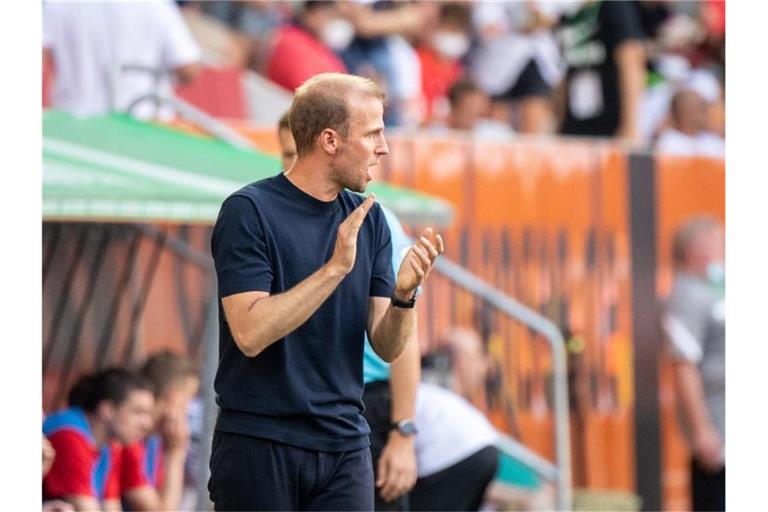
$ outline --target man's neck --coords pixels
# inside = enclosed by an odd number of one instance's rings
[[[92,435],[94,439],[96,446],[100,447],[104,445],[108,442],[108,434],[105,426],[94,417],[94,415],[86,413],[86,420],[90,429]]]
[[[284,173],[285,177],[295,186],[307,194],[321,201],[329,202],[335,200],[338,194],[342,189],[337,183],[330,180],[327,165],[314,159],[310,156],[296,161],[292,168]]]

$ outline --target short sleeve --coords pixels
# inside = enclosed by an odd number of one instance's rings
[[[59,498],[70,495],[86,496],[98,499],[92,483],[92,477],[96,459],[93,450],[86,439],[80,433],[67,429],[56,432],[48,437],[56,453],[53,465],[43,481],[44,495],[49,498]]]
[[[601,7],[603,10],[602,22],[604,25],[602,30],[607,48],[612,51],[623,43],[629,40],[640,40],[646,37],[642,27],[638,8],[633,2],[625,1],[617,1],[615,2],[602,2]]]
[[[375,225],[377,246],[374,252],[374,257],[369,296],[374,297],[391,297],[395,282],[392,259],[392,243],[391,232],[386,220],[386,218],[380,206],[376,205]]]
[[[699,302],[690,297],[687,298],[673,294],[668,304],[662,320],[662,327],[666,340],[669,353],[673,358],[697,363],[701,360],[703,352],[703,342],[707,326],[708,319],[705,308],[701,308]]]
[[[211,243],[213,257],[218,280],[218,288],[219,298],[247,291],[270,291],[273,277],[273,271],[268,249],[266,237],[253,202],[247,197],[235,195],[227,199],[222,206],[214,228]]]
[[[163,24],[164,34],[163,60],[166,65],[171,68],[177,68],[200,60],[200,51],[190,32],[188,27],[177,5],[171,1],[166,4],[158,4],[158,9],[162,10],[164,22]]]
[[[149,486],[150,484],[143,468],[143,464],[145,452],[143,443],[137,442],[123,448],[118,475],[119,473],[119,485],[121,493],[140,487]]]

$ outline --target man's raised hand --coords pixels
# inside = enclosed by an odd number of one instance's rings
[[[355,263],[358,233],[367,214],[375,201],[375,194],[370,194],[338,227],[335,245],[334,252],[329,263],[333,268],[337,269],[346,275],[351,271]]]
[[[438,256],[444,252],[445,248],[442,236],[434,232],[433,228],[425,228],[421,235],[411,247],[400,265],[395,286],[395,294],[400,300],[407,301],[411,299],[416,289],[422,284],[429,274]]]

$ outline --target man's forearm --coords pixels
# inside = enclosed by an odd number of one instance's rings
[[[247,317],[246,327],[242,331],[233,333],[239,347],[249,357],[256,356],[273,343],[295,330],[309,319],[338,286],[346,274],[327,263],[306,279],[287,291],[282,293],[257,299],[251,304],[246,313]]]
[[[619,46],[615,51],[619,76],[619,82],[621,102],[620,129],[623,135],[635,134],[638,129],[638,120],[640,104],[645,85],[645,54],[642,44],[638,41],[628,41]]]
[[[390,378],[389,383],[391,395],[391,418],[393,422],[406,418],[414,418],[417,389],[420,378],[420,349],[417,339],[414,337],[407,341],[402,354],[390,365]]]
[[[178,510],[181,500],[183,492],[184,470],[184,464],[186,456],[185,451],[174,453],[168,453],[165,458],[164,471],[164,480],[162,489],[160,491],[160,495],[163,505],[163,510]]]
[[[692,363],[686,362],[676,362],[674,366],[675,381],[683,412],[691,428],[695,431],[704,428],[708,428],[715,429],[706,407],[706,400],[700,375],[698,370]]]
[[[415,309],[401,308],[395,307],[390,304],[381,320],[375,330],[370,337],[372,346],[379,357],[388,362],[394,361],[402,352],[408,341],[414,339],[416,335],[417,318]]]

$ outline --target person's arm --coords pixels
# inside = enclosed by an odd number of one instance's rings
[[[701,375],[696,365],[683,359],[676,359],[673,364],[674,379],[677,392],[677,396],[686,420],[691,429],[692,453],[703,467],[714,471],[723,466],[723,451],[722,440],[708,413]]]
[[[645,52],[641,40],[628,40],[613,50],[618,69],[621,104],[620,121],[618,136],[629,143],[641,143],[638,118],[640,105],[645,85]]]
[[[378,462],[376,486],[382,498],[386,501],[394,500],[412,489],[417,479],[417,469],[415,449],[415,435],[404,436],[396,430],[392,430],[383,449]],[[402,354],[390,365],[391,422],[395,423],[406,418],[414,419],[417,389],[420,378],[420,351],[418,340],[414,337],[407,342]]]
[[[403,4],[391,9],[380,11],[375,11],[368,5],[363,5],[356,2],[350,2],[338,5],[354,26],[357,35],[364,38],[370,38],[381,37],[394,34],[407,35],[417,35],[426,22],[435,18],[437,11],[436,7],[430,1],[422,4]]]
[[[347,274],[352,270],[355,260],[358,233],[368,211],[374,203],[375,198],[372,193],[339,226],[333,255],[329,261],[309,277],[289,290],[272,296],[267,292],[255,291],[238,293],[222,298],[222,304],[226,319],[236,344],[247,357],[255,357],[272,344],[295,330],[308,320],[337,287]]]
[[[114,499],[104,501],[102,510],[105,512],[122,512],[122,506],[120,500]]]
[[[96,497],[92,481],[93,467],[96,463],[90,443],[79,433],[65,428],[48,436],[50,442],[56,453],[56,456],[50,469],[43,481],[43,487],[46,495],[60,498],[72,504],[76,510],[81,511],[101,510],[101,505]]]
[[[102,511],[101,505],[97,499],[91,496],[79,495],[67,495],[62,498],[72,505],[76,511]]]
[[[138,478],[137,475],[123,474],[123,487],[131,486],[122,492],[122,497],[132,511],[159,511],[178,510],[183,493],[184,475],[184,466],[189,440],[189,429],[187,417],[180,411],[170,411],[162,424],[163,454],[163,473],[162,486],[158,488],[153,487],[144,477]],[[124,468],[131,472],[135,473],[138,468],[135,463],[143,464],[143,451],[138,461],[135,457],[137,453],[125,451],[124,456]],[[141,485],[131,485],[137,482]]]
[[[402,308],[393,306],[389,299],[381,297],[370,297],[368,332],[371,345],[377,355],[387,362],[392,362],[400,355],[407,341],[415,337],[416,329],[416,313],[414,308]],[[401,301],[406,302],[410,301],[417,289],[423,282],[431,270],[435,260],[444,250],[444,244],[441,235],[435,234],[431,228],[426,228],[422,234],[403,259],[396,280],[394,294]]]
[[[44,477],[50,470],[55,458],[55,450],[49,440],[43,435],[42,438],[42,476]]]
[[[178,510],[182,497],[184,485],[184,467],[190,440],[190,433],[189,422],[185,409],[178,407],[169,412],[163,426],[164,474],[162,486],[159,491],[162,500],[163,510]]]

